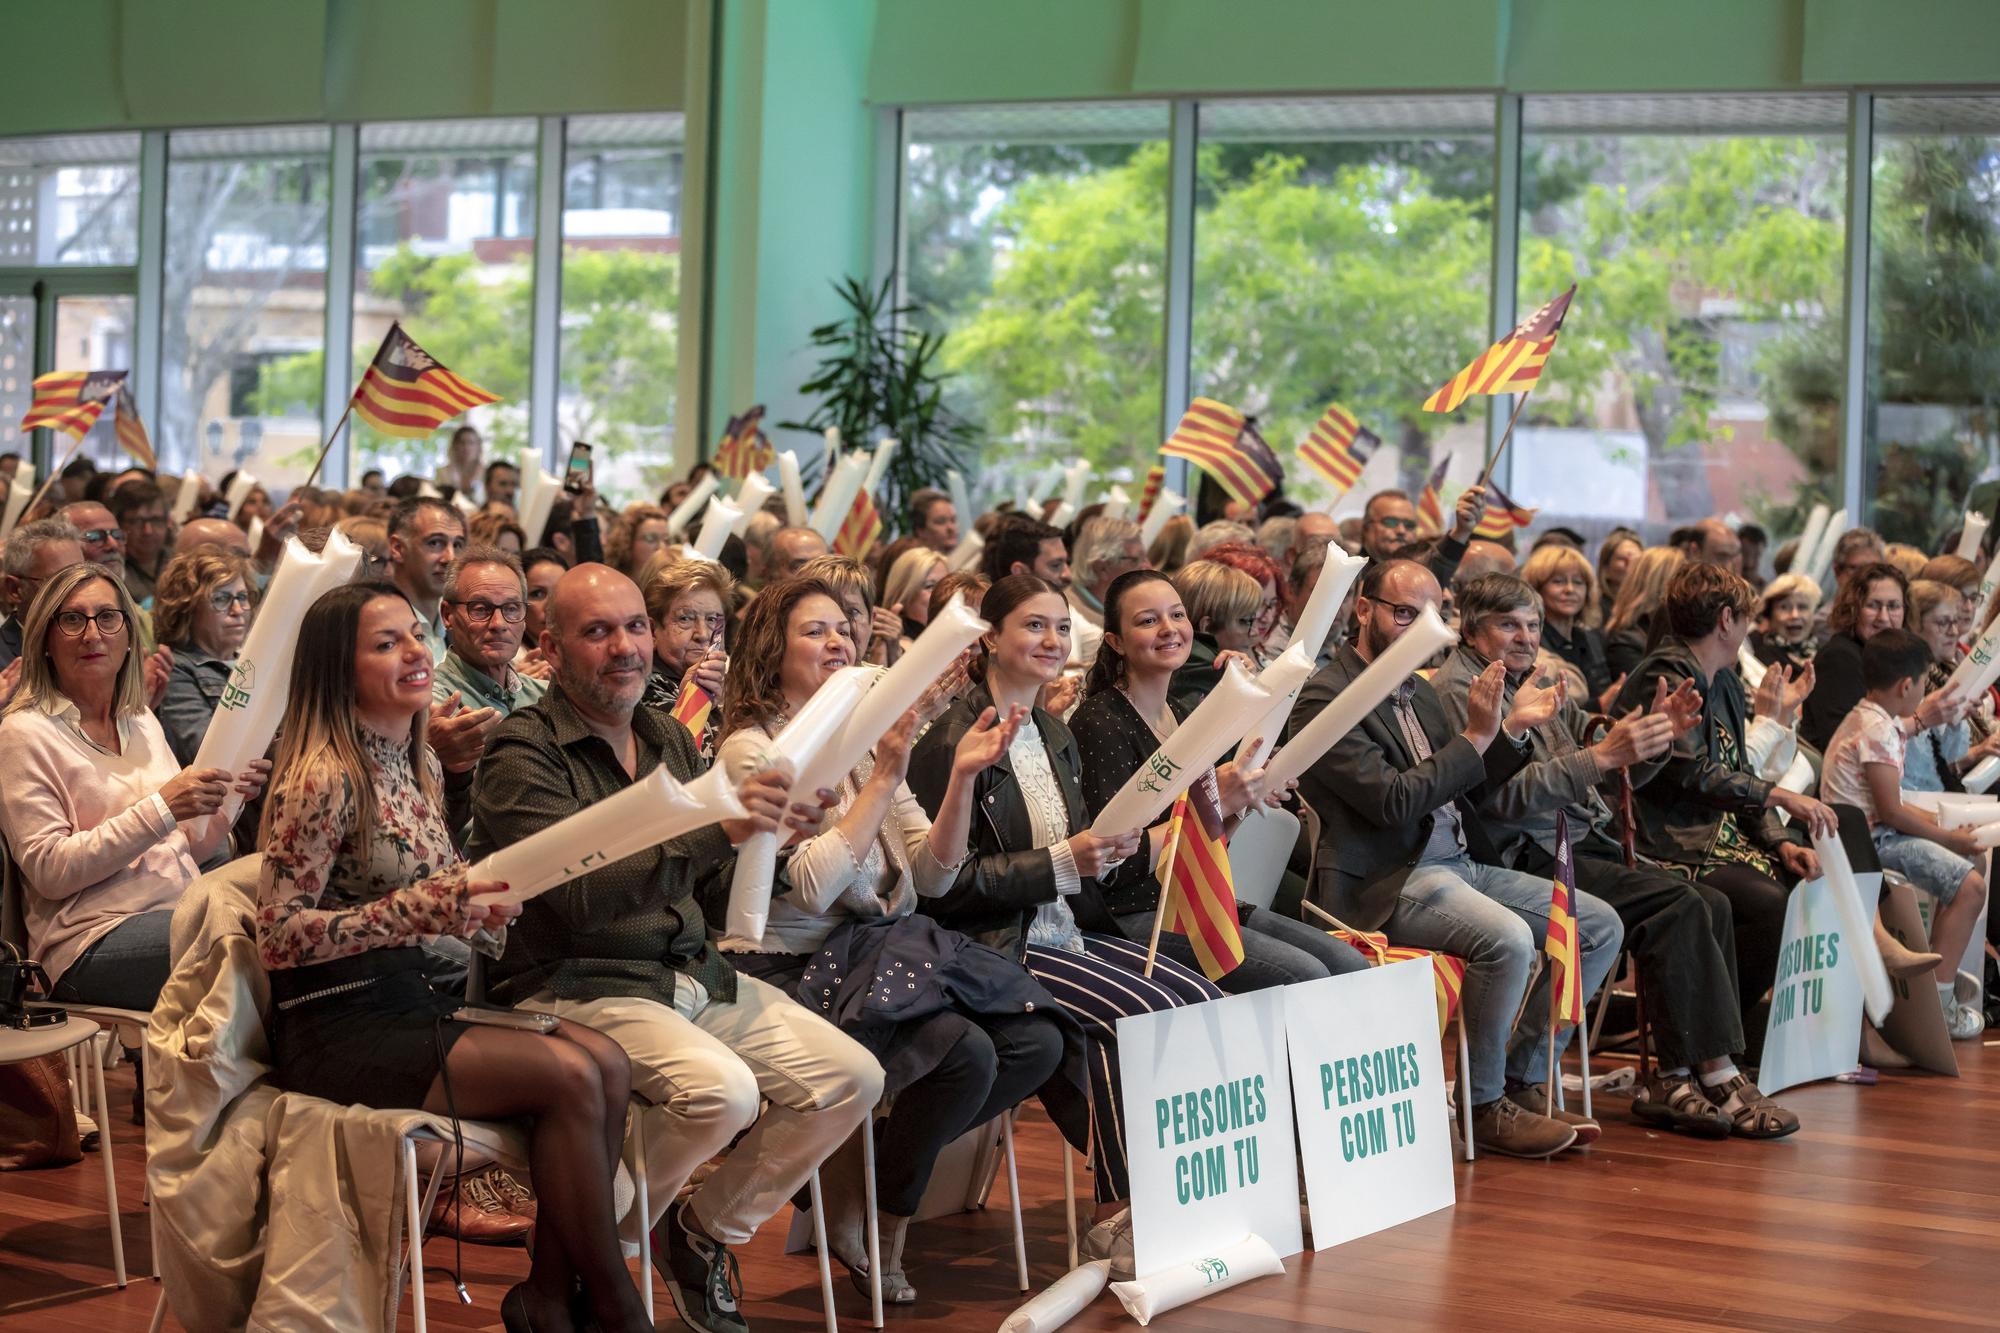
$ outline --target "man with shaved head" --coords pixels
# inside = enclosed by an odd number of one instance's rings
[[[735,845],[762,831],[817,833],[821,807],[790,803],[788,776],[770,770],[749,775],[736,790],[750,817],[720,822],[597,869],[529,901],[509,931],[505,956],[489,970],[492,998],[590,1025],[617,1040],[631,1056],[634,1090],[643,1098],[652,1217],[625,1219],[624,1234],[633,1241],[649,1227],[651,1256],[688,1324],[701,1330],[743,1330],[729,1247],[742,1245],[868,1115],[882,1092],[883,1070],[863,1047],[773,986],[737,972],[709,939],[697,890],[727,893]],[[687,730],[661,711],[639,707],[653,658],[652,627],[639,587],[603,564],[584,564],[564,574],[548,597],[540,646],[553,671],[546,695],[497,724],[475,781],[471,859],[513,844],[664,769],[681,783],[700,777],[704,765]],[[742,1140],[683,1204],[674,1201],[693,1170],[740,1136]]]
[[[175,549],[177,554],[205,546],[213,546],[247,556],[251,555],[246,532],[234,524],[222,519],[210,518],[195,518],[181,525]]]

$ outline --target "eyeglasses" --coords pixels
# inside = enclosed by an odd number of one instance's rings
[[[670,624],[685,634],[705,625],[711,635],[720,635],[726,624],[726,617],[722,614],[706,614],[690,612],[677,612],[672,616]]]
[[[251,604],[251,596],[247,591],[229,592],[218,590],[208,596],[208,603],[216,613],[226,613],[233,608],[240,607],[247,609]]]
[[[64,611],[57,614],[54,623],[61,633],[72,638],[80,637],[84,634],[86,625],[94,623],[102,637],[108,638],[118,635],[124,630],[127,618],[123,610],[107,607],[91,616],[77,611]]]
[[[1406,627],[1413,623],[1421,614],[1423,607],[1414,605],[1393,603],[1369,598],[1377,606],[1389,610],[1396,625]]]
[[[487,624],[496,612],[509,624],[519,623],[524,619],[526,608],[522,601],[516,600],[496,605],[485,601],[463,601],[451,603],[463,610],[468,619],[475,624]]]
[[[103,544],[109,542],[123,543],[125,535],[121,528],[114,527],[107,529],[101,528],[85,530],[80,533],[81,542],[86,546]]]
[[[132,515],[124,521],[134,527],[148,531],[165,527],[167,519],[162,515]]]
[[[1398,517],[1385,517],[1372,520],[1379,526],[1389,530],[1416,531],[1419,526],[1417,520]]]

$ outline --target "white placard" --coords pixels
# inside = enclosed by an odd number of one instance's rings
[[[965,535],[945,560],[950,572],[960,572],[976,566],[982,558],[985,546],[984,539],[975,531],[967,529]]]
[[[667,516],[667,532],[670,537],[677,537],[685,533],[696,515],[716,492],[719,485],[719,475],[712,470],[703,475],[684,498]]]
[[[1159,1271],[1144,1274],[1134,1280],[1111,1283],[1110,1290],[1140,1327],[1148,1326],[1154,1317],[1259,1277],[1284,1274],[1283,1263],[1266,1239],[1252,1234],[1232,1244],[1217,1247],[1201,1257],[1185,1260]]]
[[[868,457],[856,451],[841,457],[833,465],[813,508],[810,525],[831,545],[845,521],[861,488],[868,466]]]
[[[1454,1204],[1455,1193],[1432,961],[1427,957],[1282,987],[1314,1250],[1348,1242]]]
[[[1995,554],[1984,571],[1976,596],[1976,604],[1972,615],[1967,623],[1975,628],[1984,625],[1987,611],[1996,592],[2000,590],[2000,549]]]
[[[1955,553],[1958,557],[1970,561],[1975,559],[1989,526],[1988,520],[1982,515],[1966,511],[1959,542]]]
[[[24,459],[18,463],[16,473],[10,480],[4,506],[4,512],[0,514],[0,539],[9,535],[19,522],[33,498],[35,487],[35,469],[32,463]]]
[[[1259,673],[1258,683],[1269,691],[1274,702],[1261,720],[1246,736],[1246,741],[1255,741],[1255,746],[1239,751],[1236,758],[1240,769],[1261,769],[1280,739],[1294,703],[1303,686],[1315,672],[1316,666],[1308,647],[1296,641]]]
[[[1820,540],[1819,547],[1807,572],[1822,589],[1830,602],[1836,590],[1827,585],[1840,537],[1848,531],[1849,511],[1845,508],[1835,511]]]
[[[1804,528],[1797,540],[1789,568],[1791,572],[1809,576],[1831,516],[1828,505],[1820,503],[1812,506]]]
[[[795,451],[785,450],[778,455],[778,464],[787,513],[786,523],[789,527],[807,527],[809,516],[803,493],[800,465]]]
[[[1832,889],[1832,902],[1848,943],[1847,949],[1858,973],[1864,1002],[1871,1018],[1879,1024],[1893,1005],[1890,980],[1873,933],[1873,924],[1880,895],[1881,877],[1879,871],[1858,876],[1853,870],[1842,839],[1837,835],[1812,837],[1812,844],[1824,877]]]
[[[540,467],[535,454],[524,451],[521,463],[521,488],[517,496],[519,517],[529,543],[532,547],[543,542],[557,502],[563,498],[560,479]]]
[[[1457,635],[1443,623],[1434,606],[1426,606],[1419,617],[1393,644],[1368,664],[1367,668],[1316,714],[1267,764],[1269,782],[1278,785],[1297,778],[1437,652],[1457,641]]]
[[[254,476],[240,469],[232,479],[225,497],[228,518],[232,521],[236,519],[243,505],[259,484]],[[430,494],[435,497],[437,493],[433,487]]]
[[[1302,1249],[1289,1067],[1286,1054],[1284,996],[1278,988],[1118,1019],[1117,1032],[1131,1189],[1130,1201],[1136,1273],[1149,1274],[1212,1254],[1221,1238],[1257,1234],[1282,1258]]]
[[[1104,500],[1101,515],[1108,519],[1123,519],[1130,510],[1131,500],[1128,492],[1120,485],[1115,484],[1110,487]]]
[[[1186,507],[1186,498],[1163,486],[1141,524],[1141,543],[1148,551],[1168,521]]]
[[[169,517],[172,523],[177,526],[188,521],[193,514],[203,486],[203,477],[198,470],[191,468],[181,476]]]
[[[1148,826],[1184,791],[1250,731],[1270,708],[1271,694],[1243,671],[1239,660],[1231,659],[1220,680],[1178,728],[1126,781],[1095,817],[1090,830],[1099,837],[1112,837]]]
[[[1085,1261],[1012,1312],[1000,1325],[999,1333],[1054,1333],[1083,1310],[1103,1292],[1109,1280],[1110,1260]]]
[[[750,518],[762,510],[765,504],[778,490],[761,472],[754,472],[746,476],[733,502],[742,513],[735,530],[739,535],[747,525]]]
[[[1065,469],[1062,502],[1067,506],[1072,517],[1084,507],[1086,493],[1092,470],[1090,463],[1086,460],[1079,460]],[[1066,526],[1060,522],[1054,526]]]
[[[1835,889],[1823,878],[1800,883],[1790,894],[1757,1085],[1767,1094],[1848,1072],[1858,1066],[1862,1001],[1860,975]],[[1880,874],[1857,876],[1879,889]]]
[[[899,441],[894,437],[884,437],[878,444],[870,458],[862,490],[872,496],[878,495],[881,482],[887,474],[892,459],[899,446]]]
[[[947,469],[946,476],[947,489],[955,509],[955,517],[963,532],[970,533],[975,515],[971,505],[970,493],[963,476],[958,469]]]
[[[744,517],[744,512],[733,502],[719,495],[712,495],[693,549],[697,555],[711,562],[717,561],[726,542]]]

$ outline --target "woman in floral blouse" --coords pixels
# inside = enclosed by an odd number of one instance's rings
[[[467,881],[444,822],[439,763],[426,744],[432,665],[417,612],[391,584],[371,582],[340,588],[321,598],[304,616],[263,830],[257,939],[272,986],[271,1038],[278,1086],[336,1101],[478,1118],[531,1117],[530,1168],[543,1226],[528,1281],[509,1291],[501,1309],[508,1330],[567,1327],[578,1281],[584,1305],[606,1329],[644,1329],[644,1311],[618,1251],[611,1185],[623,1138],[630,1069],[622,1049],[590,1028],[562,1022],[550,1034],[455,1020],[460,1001],[428,989],[420,945],[447,936],[474,937],[475,947],[496,952],[496,934],[520,909],[478,901],[505,886]]]

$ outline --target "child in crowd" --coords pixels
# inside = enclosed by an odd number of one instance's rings
[[[1944,829],[1933,815],[1901,800],[1906,741],[1919,730],[1912,721],[1925,692],[1931,650],[1921,637],[1903,629],[1887,629],[1871,637],[1861,650],[1865,696],[1838,726],[1826,753],[1821,793],[1828,802],[1853,805],[1867,814],[1882,867],[1900,874],[1939,903],[1932,930],[1932,947],[1943,959],[1934,972],[1947,1025],[1954,1040],[1970,1040],[1984,1029],[1980,1011],[1959,1001],[1956,991],[1957,966],[1986,899],[1986,883],[1973,860],[1983,855],[1971,828]]]

